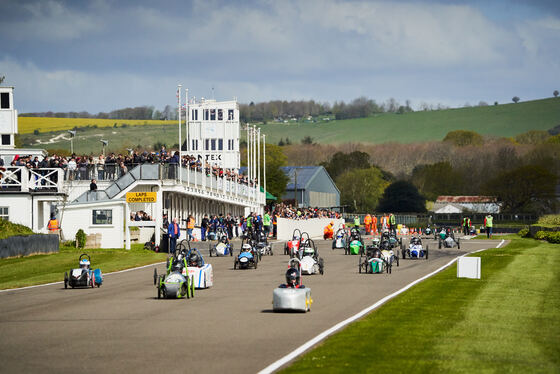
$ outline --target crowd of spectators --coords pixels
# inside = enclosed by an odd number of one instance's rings
[[[115,180],[125,174],[137,165],[144,164],[161,164],[166,166],[165,171],[168,178],[174,179],[178,177],[179,151],[169,152],[163,146],[159,152],[133,151],[125,155],[112,153],[106,156],[102,155],[96,156],[79,155],[73,154],[68,157],[54,154],[47,156],[41,160],[36,156],[16,156],[9,166],[23,166],[31,169],[60,168],[64,170],[64,180]],[[247,175],[239,174],[238,169],[226,169],[204,161],[199,157],[192,155],[182,155],[181,160],[181,166],[194,171],[202,172],[209,176],[211,175],[231,181],[236,181],[241,184],[248,185],[252,187],[256,185],[256,179],[249,179]]]
[[[335,219],[341,217],[340,213],[332,210],[321,208],[314,208],[310,207],[304,208],[296,208],[291,205],[280,203],[281,204],[276,204],[273,210],[273,215],[277,217],[293,219],[304,220],[314,218],[328,218]]]

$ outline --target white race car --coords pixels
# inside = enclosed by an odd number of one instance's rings
[[[301,262],[296,258],[290,260],[290,267],[286,273],[286,284],[281,285],[273,291],[273,310],[277,312],[280,311],[294,311],[305,312],[310,311],[310,308],[313,301],[311,298],[311,289],[301,284]]]
[[[324,274],[324,260],[318,255],[318,251],[312,239],[309,239],[301,243],[298,253],[298,258],[300,262],[301,268],[301,274],[305,274],[309,275],[318,273],[322,275]]]
[[[197,289],[208,288],[213,287],[213,269],[211,264],[205,263],[203,257],[197,249],[190,249],[187,253],[185,257],[187,261],[187,267],[183,271],[183,275],[187,276],[187,272],[190,278],[191,282]]]

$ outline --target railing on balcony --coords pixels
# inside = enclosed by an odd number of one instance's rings
[[[62,192],[64,176],[63,178],[64,170],[57,168],[49,168],[29,169],[23,166],[15,167],[9,167],[0,169],[0,192]]]
[[[102,191],[89,191],[80,196],[76,201],[83,202],[107,199],[111,199],[126,189],[133,183],[138,180],[160,180],[167,186],[181,185],[187,187],[190,191],[198,195],[223,199],[228,200],[236,200],[248,204],[265,204],[264,193],[257,193],[258,187],[249,186],[240,182],[235,178],[222,177],[207,173],[196,169],[183,167],[180,171],[177,164],[140,164],[133,168],[128,172],[123,174],[112,184],[106,189]]]

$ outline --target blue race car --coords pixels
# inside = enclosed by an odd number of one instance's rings
[[[250,241],[245,242],[244,240],[241,247],[240,254],[235,258],[234,265],[234,269],[245,269],[252,268],[256,269],[258,262],[258,254],[255,247],[251,245]]]
[[[84,253],[79,258],[79,268],[72,269],[64,274],[64,284],[65,290],[69,285],[71,288],[80,287],[100,287],[103,281],[103,277],[100,269],[90,269],[91,260],[89,255]]]

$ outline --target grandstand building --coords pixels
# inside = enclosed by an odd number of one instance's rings
[[[4,166],[0,170],[0,218],[27,226],[36,232],[47,232],[47,224],[52,215],[56,216],[61,226],[61,239],[73,240],[77,231],[82,228],[86,234],[96,238],[101,248],[130,248],[131,241],[146,242],[153,236],[158,245],[164,228],[163,213],[167,214],[169,221],[176,217],[182,228],[186,228],[186,220],[191,214],[199,225],[204,214],[221,214],[246,215],[250,211],[262,212],[265,202],[265,194],[261,192],[260,177],[256,172],[256,161],[261,149],[261,137],[254,128],[248,127],[248,147],[253,157],[248,159],[250,180],[238,178],[240,160],[239,147],[240,130],[238,105],[236,101],[219,102],[214,100],[185,103],[186,112],[189,113],[186,129],[188,147],[182,147],[181,156],[194,156],[199,162],[180,164],[139,164],[124,173],[113,173],[105,172],[102,178],[88,170],[84,174],[61,168],[30,168],[23,165],[11,166],[12,159],[30,155],[42,159],[46,154],[45,150],[15,148],[14,137],[17,133],[17,113],[13,104],[13,87],[0,87],[0,133],[2,141],[0,148],[0,157]],[[131,212],[144,211],[153,219],[145,221],[131,221]],[[90,181],[97,178],[97,191],[90,191]],[[223,169],[228,169],[231,173],[222,173]],[[131,230],[135,225],[138,229]]]

